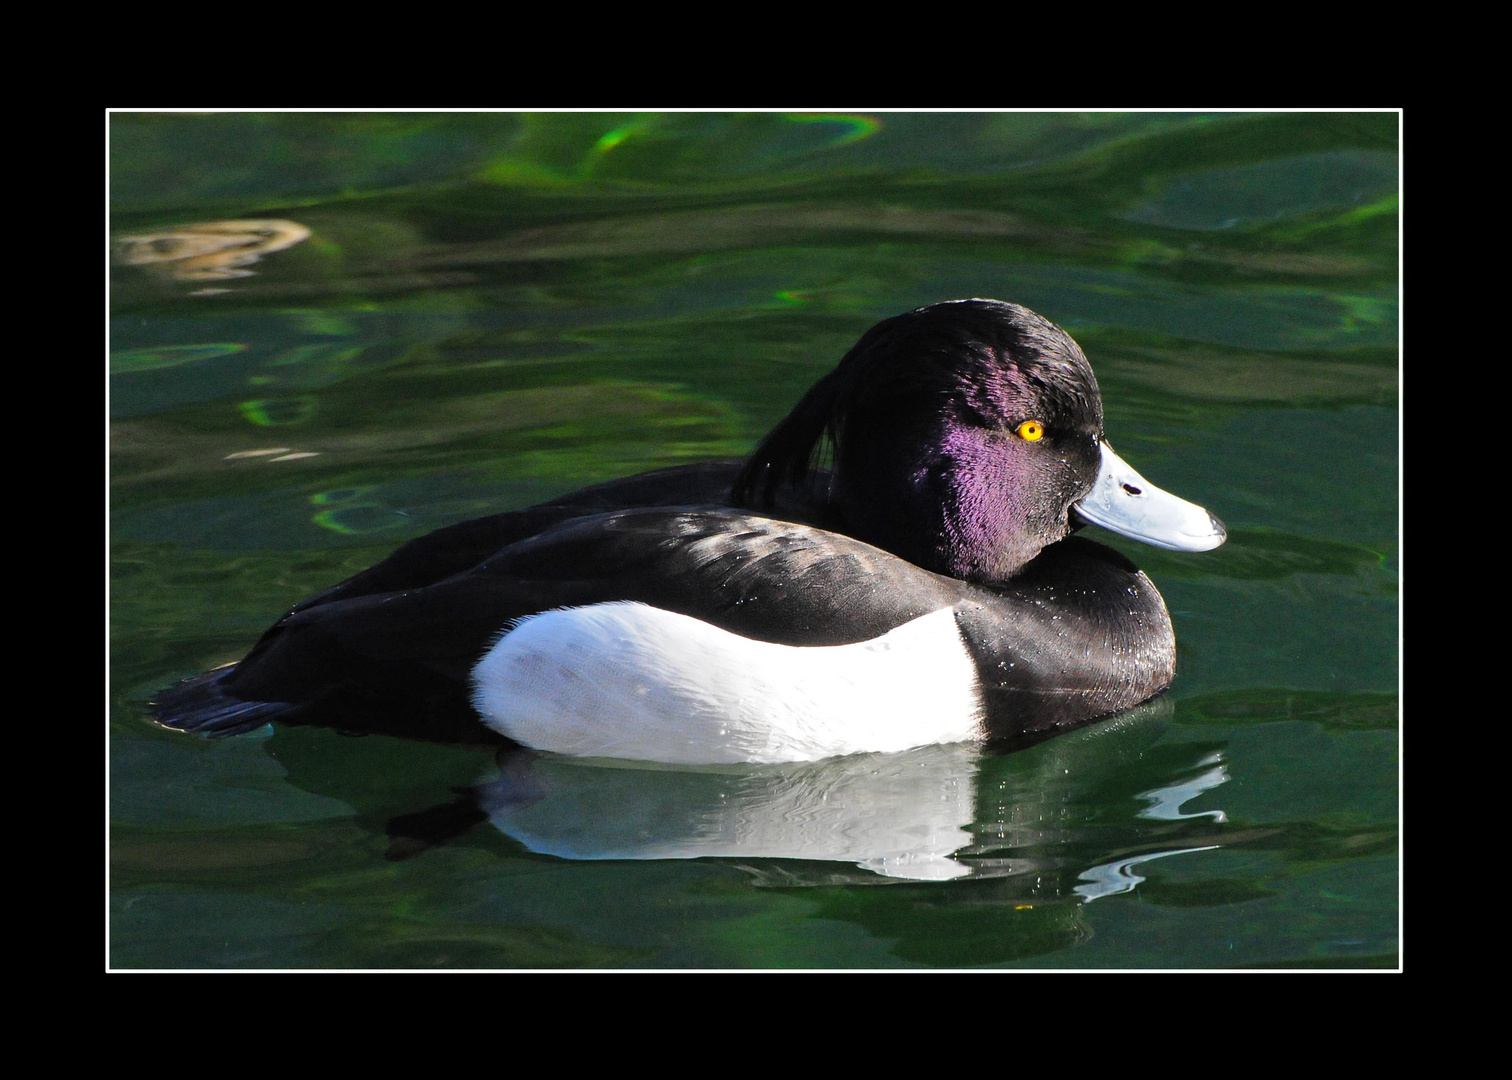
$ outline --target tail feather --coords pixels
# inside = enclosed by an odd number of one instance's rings
[[[236,664],[229,664],[186,680],[162,692],[151,703],[153,721],[163,726],[212,738],[229,737],[254,730],[298,708],[292,703],[249,701],[234,697],[224,682],[236,669]]]

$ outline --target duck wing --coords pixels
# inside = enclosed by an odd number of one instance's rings
[[[658,470],[585,488],[529,508],[491,515],[454,524],[409,541],[380,562],[296,605],[289,614],[360,596],[426,587],[468,570],[508,546],[546,532],[554,526],[571,519],[638,507],[717,506],[726,503],[733,483],[743,463],[735,461],[701,463]]]
[[[243,661],[182,683],[154,703],[157,722],[210,735],[231,735],[277,720],[454,742],[498,741],[479,721],[469,701],[469,676],[482,655],[521,618],[548,610],[630,600],[697,619],[746,638],[788,645],[847,644],[879,636],[919,616],[956,604],[969,585],[926,572],[865,543],[810,526],[723,508],[641,508],[567,517],[519,539],[509,539],[557,513],[580,514],[584,504],[575,502],[456,525],[474,555],[493,538],[507,541],[464,568],[439,577],[460,562],[455,553],[441,559],[431,548],[439,533],[405,546],[390,559],[292,610],[268,631]]]

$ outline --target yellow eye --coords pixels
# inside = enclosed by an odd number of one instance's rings
[[[1026,420],[1017,427],[1016,432],[1021,438],[1027,441],[1036,441],[1044,436],[1044,428],[1042,423],[1036,420]]]

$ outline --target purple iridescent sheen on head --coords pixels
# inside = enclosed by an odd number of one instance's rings
[[[1006,581],[1045,547],[1068,535],[1068,508],[1090,490],[1098,471],[1102,421],[1100,394],[1090,366],[1076,343],[1062,330],[1026,308],[996,301],[970,300],[932,305],[882,322],[868,332],[758,449],[735,488],[737,500],[757,506],[786,483],[811,483],[811,461],[827,437],[833,448],[834,472],[824,478],[827,501],[847,533],[931,570],[971,581]],[[1044,437],[1029,443],[1016,433],[1026,419],[1044,424]]]

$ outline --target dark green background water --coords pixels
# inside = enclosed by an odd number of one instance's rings
[[[1394,114],[113,115],[110,124],[112,235],[110,586],[110,964],[117,967],[1387,967],[1398,964],[1398,117]],[[1171,608],[1180,647],[1178,682],[1152,713],[1010,756],[945,763],[967,806],[954,881],[899,881],[841,861],[760,852],[707,859],[583,858],[624,822],[673,814],[660,799],[681,783],[677,812],[708,825],[736,779],[565,770],[551,782],[600,800],[572,816],[576,858],[539,854],[487,822],[413,858],[390,858],[389,821],[449,803],[454,792],[497,776],[489,755],[298,728],[211,743],[152,727],[143,704],[158,687],[241,655],[286,607],[432,528],[650,467],[744,453],[873,321],[926,302],[982,295],[1024,303],[1071,331],[1091,358],[1103,390],[1109,440],[1152,481],[1217,512],[1232,538],[1215,552],[1181,556],[1107,538],[1151,574]],[[228,218],[292,220],[310,236],[231,275],[126,263],[132,237]],[[823,776],[763,776],[740,784],[830,784]]]

